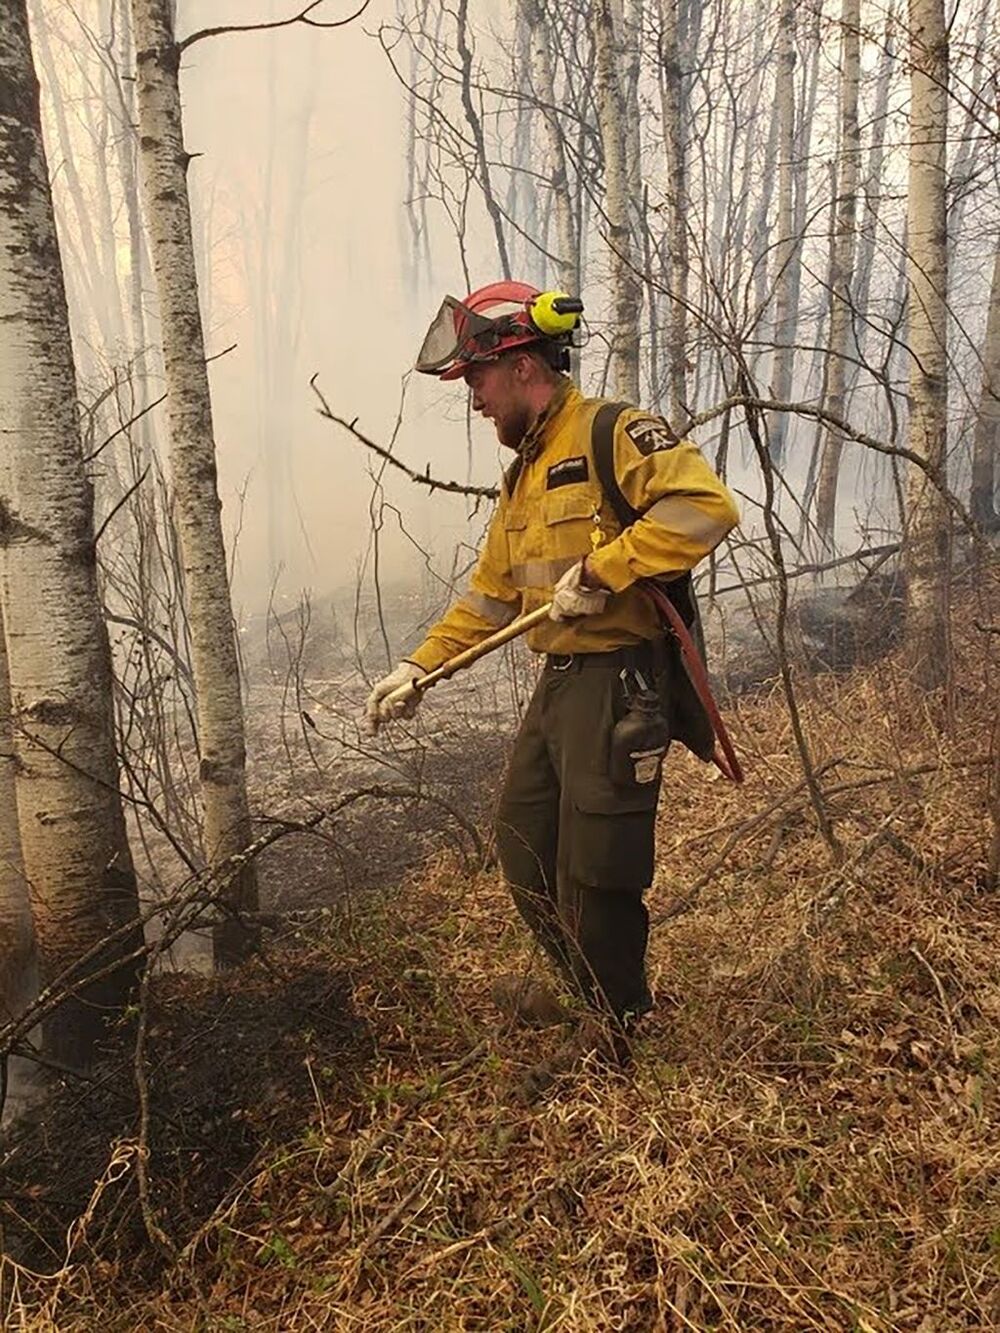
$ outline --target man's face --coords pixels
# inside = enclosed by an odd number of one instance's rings
[[[514,356],[506,356],[494,361],[475,363],[466,370],[464,377],[471,391],[473,409],[493,422],[500,443],[513,449],[518,448],[531,422],[532,413],[520,360]]]

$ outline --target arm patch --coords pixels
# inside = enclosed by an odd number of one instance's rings
[[[632,421],[624,427],[624,431],[639,452],[644,456],[648,456],[655,452],[672,449],[680,442],[666,421],[661,418],[649,416]]]

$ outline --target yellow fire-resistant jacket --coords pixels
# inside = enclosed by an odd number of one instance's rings
[[[614,443],[616,478],[625,497],[642,517],[623,531],[603,494],[592,455],[591,424],[603,400],[586,399],[568,380],[524,439],[520,450],[523,462],[511,494],[505,483],[467,592],[448,611],[407,659],[429,671],[551,598],[556,580],[585,555],[589,570],[614,592],[604,612],[566,621],[547,621],[527,634],[527,645],[536,652],[567,653],[606,651],[654,637],[660,630],[654,610],[633,584],[643,577],[686,573],[717,546],[740,519],[732,496],[691,441],[678,441],[662,420],[638,409],[623,410],[616,424]],[[591,536],[596,532],[601,542],[595,549]]]

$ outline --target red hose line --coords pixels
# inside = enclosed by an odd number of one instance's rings
[[[642,582],[642,590],[661,616],[665,618],[678,641],[679,647],[692,684],[709,718],[718,744],[711,758],[725,777],[737,784],[744,782],[744,773],[712,693],[705,666],[700,653],[684,621],[668,597],[652,582]]]

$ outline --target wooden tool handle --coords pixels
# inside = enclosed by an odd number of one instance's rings
[[[552,602],[548,602],[535,610],[518,618],[474,646],[456,655],[438,668],[413,682],[400,687],[386,698],[389,703],[402,702],[410,697],[413,693],[422,694],[440,681],[449,679],[455,673],[470,666],[475,662],[548,619]]]

